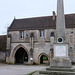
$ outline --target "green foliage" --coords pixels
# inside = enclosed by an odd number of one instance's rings
[[[36,72],[38,71],[34,71],[28,74],[25,75],[31,75]]]
[[[7,62],[3,60],[1,61],[0,62],[1,63],[5,63]]]
[[[49,59],[45,56],[43,56],[43,60],[45,61]]]
[[[28,63],[27,59],[26,61],[25,59],[24,63]]]

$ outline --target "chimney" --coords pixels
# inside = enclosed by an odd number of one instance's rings
[[[55,20],[55,11],[51,12],[53,13],[53,20]]]

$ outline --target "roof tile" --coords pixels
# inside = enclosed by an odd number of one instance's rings
[[[47,16],[45,17],[38,17],[34,18],[20,19],[14,19],[12,23],[9,28],[9,31],[22,30],[33,30],[46,29],[55,29],[56,27],[56,17],[54,21],[53,19],[53,16]],[[65,15],[66,28],[75,28],[75,14],[67,14],[69,15]]]

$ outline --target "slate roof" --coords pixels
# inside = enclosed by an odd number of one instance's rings
[[[55,29],[56,27],[56,17],[54,21],[53,19],[53,16],[46,16],[44,17],[39,17],[33,18],[19,19],[14,19],[8,30],[9,31],[23,30],[34,30],[47,29]],[[75,28],[75,14],[68,14],[66,15],[65,16],[66,28]]]
[[[7,39],[7,35],[0,35],[0,51],[3,51],[1,52],[6,51],[6,45]]]

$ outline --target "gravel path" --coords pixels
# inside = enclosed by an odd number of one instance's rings
[[[4,64],[0,64],[0,75],[25,75],[33,71],[40,70],[47,67],[48,66],[36,65],[31,66],[27,65],[10,65]]]

